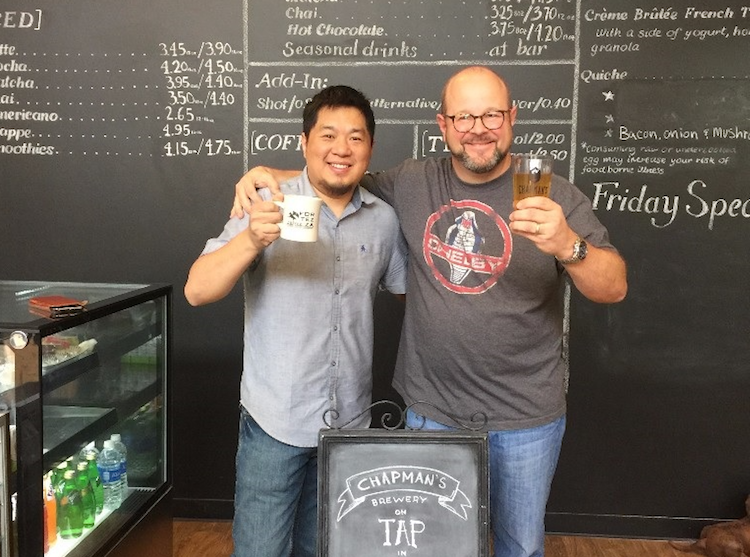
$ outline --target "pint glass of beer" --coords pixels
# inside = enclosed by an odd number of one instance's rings
[[[536,196],[544,196],[548,198],[551,184],[552,170],[553,163],[551,158],[532,154],[512,154],[512,161],[513,182],[514,198],[514,208],[518,201],[527,197]]]

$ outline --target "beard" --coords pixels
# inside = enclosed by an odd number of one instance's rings
[[[484,174],[493,171],[506,157],[509,151],[496,146],[493,152],[489,158],[481,159],[477,159],[468,154],[460,143],[457,147],[449,145],[450,152],[467,170],[479,174]]]
[[[359,183],[350,184],[342,183],[333,183],[323,180],[319,180],[317,183],[313,184],[316,189],[325,195],[332,198],[337,198],[344,197],[350,194]]]

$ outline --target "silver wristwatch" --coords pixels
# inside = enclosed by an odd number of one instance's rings
[[[573,246],[573,253],[570,258],[562,259],[556,258],[560,263],[565,265],[568,264],[583,260],[587,254],[587,245],[586,241],[579,236],[576,239]]]

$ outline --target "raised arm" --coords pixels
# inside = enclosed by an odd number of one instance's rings
[[[259,166],[252,168],[239,180],[235,186],[235,195],[232,208],[230,214],[230,218],[242,218],[245,212],[249,214],[253,204],[261,202],[262,200],[256,191],[265,187],[270,189],[273,195],[280,193],[279,184],[300,174],[302,170],[282,170],[269,167]]]
[[[241,276],[266,247],[279,237],[280,229],[278,224],[281,220],[281,215],[277,206],[271,201],[263,201],[258,198],[258,202],[252,205],[249,218],[249,224],[230,222],[227,226],[245,227],[229,239],[223,246],[212,252],[201,255],[192,265],[184,289],[185,298],[193,306],[205,305],[219,300],[227,296]]]
[[[570,258],[578,235],[569,225],[560,206],[549,198],[543,197],[531,197],[517,203],[517,209],[510,216],[512,231],[531,240],[539,250],[562,260]],[[594,302],[605,303],[615,303],[623,300],[627,293],[626,264],[617,251],[598,247],[589,244],[585,259],[566,264],[565,268],[577,289],[587,298]]]
[[[626,265],[621,256],[615,250],[599,248],[595,246],[588,246],[588,254],[584,260],[565,265],[566,270],[577,289],[587,298],[592,301],[602,303],[614,303],[622,301],[625,297],[627,292]]]

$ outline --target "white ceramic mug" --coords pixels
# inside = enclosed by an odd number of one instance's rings
[[[280,225],[281,231],[280,238],[300,242],[315,242],[318,238],[318,225],[322,203],[322,199],[318,197],[286,194],[283,201],[274,201],[274,203],[282,209],[283,219]]]

